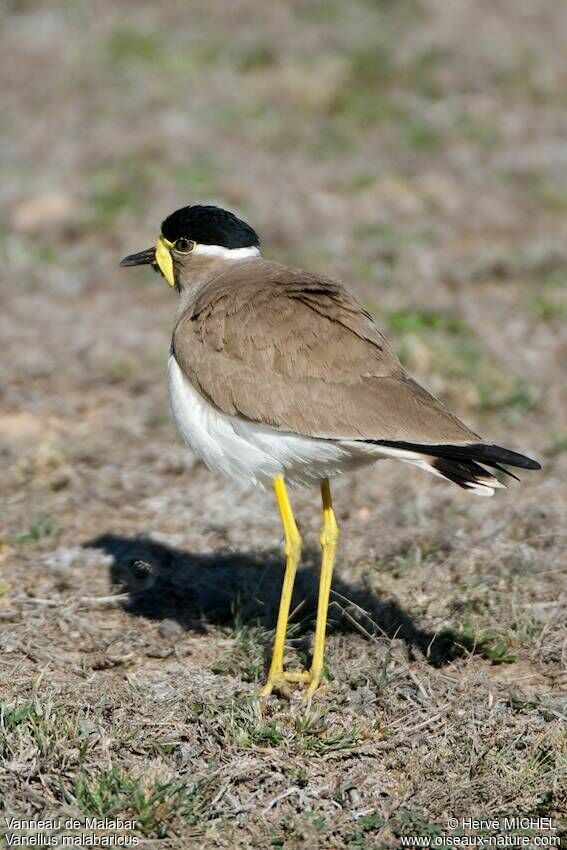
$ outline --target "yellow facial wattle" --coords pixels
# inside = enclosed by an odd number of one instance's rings
[[[173,287],[175,284],[173,265],[170,249],[174,245],[162,236],[160,236],[157,242],[155,252],[155,259],[160,269],[168,284]]]

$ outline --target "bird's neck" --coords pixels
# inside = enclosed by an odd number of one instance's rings
[[[177,268],[174,260],[175,277],[179,284],[180,294],[194,293],[215,278],[237,264],[252,260],[260,259],[260,252],[256,249],[238,249],[231,251],[224,249],[225,253],[202,253],[195,251],[191,256],[190,262],[183,268]],[[254,251],[254,254],[239,254],[240,250]],[[206,247],[217,247],[215,246],[202,246]]]
[[[262,259],[259,250],[256,254],[242,258],[221,256],[192,256],[190,266],[185,267],[180,275],[175,277],[179,282],[180,297],[177,312],[178,316],[182,314],[190,303],[196,300],[200,292],[220,276],[244,264],[255,263]]]

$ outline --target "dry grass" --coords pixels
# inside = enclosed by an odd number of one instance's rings
[[[565,139],[567,10],[553,0],[453,3],[426,0],[260,5],[254,0],[221,3],[45,2],[11,0],[2,11],[5,72],[1,248],[3,252],[0,525],[1,724],[0,805],[9,815],[130,816],[145,847],[393,848],[407,833],[435,836],[448,817],[520,813],[560,818],[565,806],[565,614],[559,589],[565,563],[565,480],[567,437],[564,378],[567,259]],[[543,459],[545,470],[487,501],[389,463],[337,482],[334,495],[344,535],[334,588],[326,686],[309,709],[294,692],[290,701],[269,699],[262,712],[253,694],[265,671],[282,573],[278,522],[271,494],[240,491],[210,474],[181,448],[168,417],[163,367],[173,310],[172,295],[151,273],[118,271],[120,256],[151,244],[161,216],[187,201],[215,201],[245,213],[263,236],[266,254],[343,278],[375,314],[411,370],[483,434]],[[289,661],[308,661],[317,585],[318,494],[300,490],[294,500],[309,550],[298,579]]]

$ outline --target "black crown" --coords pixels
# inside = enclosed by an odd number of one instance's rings
[[[230,212],[212,205],[193,205],[179,209],[167,217],[163,222],[161,228],[162,235],[171,242],[183,237],[202,244],[223,246],[230,249],[259,246],[259,238],[255,231],[246,223]]]

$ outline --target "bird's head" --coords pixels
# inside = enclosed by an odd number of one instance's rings
[[[255,231],[246,223],[230,212],[215,206],[207,205],[192,205],[176,210],[162,222],[161,232],[155,247],[125,257],[121,262],[121,266],[151,265],[162,274],[169,285],[181,289],[183,279],[191,275],[192,268],[213,262],[238,260],[259,256],[259,239]]]

